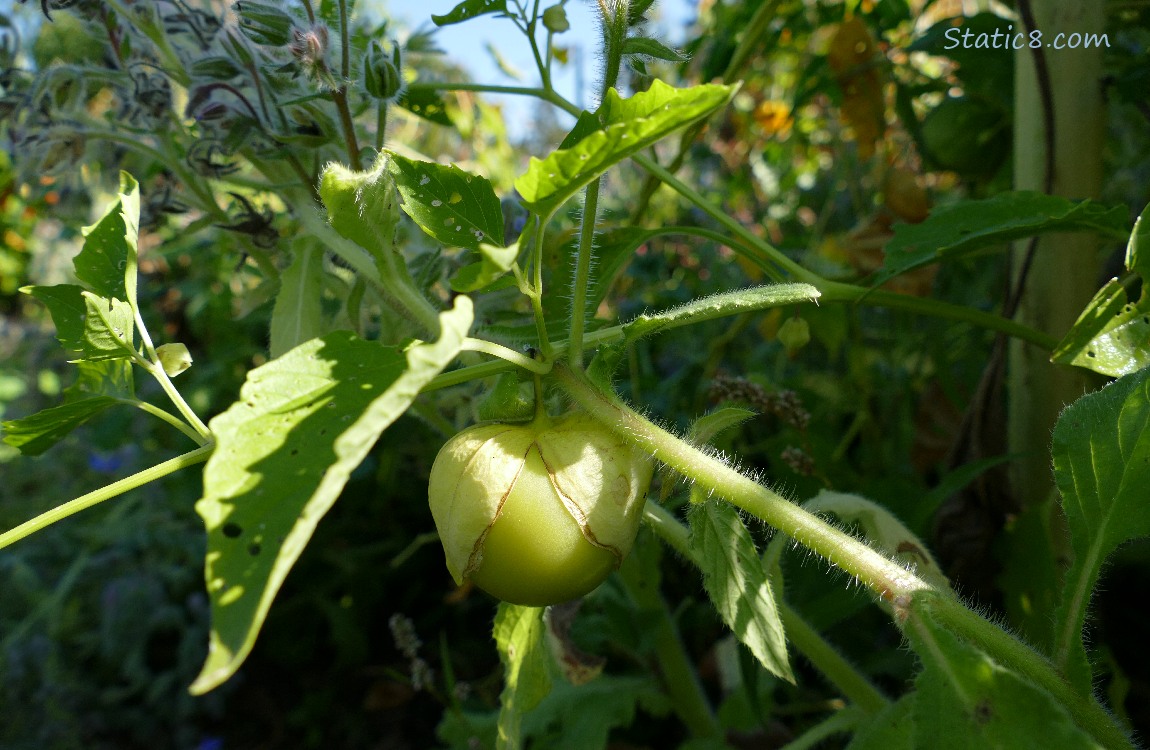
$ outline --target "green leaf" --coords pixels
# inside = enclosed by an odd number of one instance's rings
[[[508,272],[518,256],[519,243],[504,248],[482,242],[479,249],[482,261],[464,266],[450,279],[450,285],[453,290],[459,292],[472,292],[489,286]]]
[[[99,296],[126,301],[134,308],[136,304],[138,229],[140,202],[138,183],[127,172],[121,172],[119,198],[96,224],[82,229],[85,239],[82,250],[73,260],[76,276]]]
[[[497,748],[519,749],[522,743],[521,726],[523,714],[535,707],[551,690],[551,680],[545,626],[543,619],[544,608],[518,606],[502,602],[499,607],[495,620],[493,634],[504,670],[505,680],[498,723]]]
[[[44,303],[48,308],[56,328],[57,339],[66,350],[81,355],[79,359],[93,361],[131,358],[134,346],[134,320],[132,311],[128,304],[118,299],[104,299],[76,285],[63,284],[49,287],[43,286],[24,287],[21,291],[29,294]]]
[[[322,294],[324,282],[323,254],[321,250],[309,243],[298,243],[293,253],[293,261],[280,277],[280,290],[277,295],[270,326],[270,354],[274,358],[302,343],[318,336],[323,332]]]
[[[1061,603],[1055,623],[1054,661],[1077,689],[1087,695],[1091,688],[1091,674],[1081,636],[1087,605],[1105,559],[1123,542],[1150,534],[1150,505],[1147,501],[1147,490],[1150,486],[1150,369],[1143,369],[1079,399],[1063,411],[1053,431],[1052,455],[1056,485],[1061,494],[1075,556],[1066,574]]]
[[[629,37],[624,42],[622,54],[627,55],[638,55],[676,63],[687,62],[690,57],[670,48],[653,38],[641,37]]]
[[[935,208],[927,219],[917,224],[897,224],[894,229],[894,236],[886,246],[883,268],[874,283],[881,284],[897,275],[935,262],[960,257],[992,245],[999,245],[1018,239],[1052,232],[1075,231],[1094,231],[1125,237],[1127,216],[1125,207],[1110,208],[1088,200],[1077,202],[1032,191],[1004,192],[989,199],[962,201]]]
[[[756,412],[741,407],[724,407],[700,417],[691,424],[687,436],[688,440],[693,443],[708,443],[719,434],[740,424],[756,416]]]
[[[559,145],[558,150],[562,150],[570,148],[592,133],[600,130],[602,126],[596,114],[583,110],[579,114],[575,125]]]
[[[1045,691],[993,661],[985,653],[962,641],[926,616],[911,615],[916,618],[906,629],[912,646],[925,665],[918,678],[914,706],[913,747],[928,747],[934,750],[968,750],[974,748],[1032,748],[1039,739],[1042,746],[1062,750],[1093,749],[1098,747],[1073,721],[1062,706]]]
[[[1136,223],[1127,245],[1126,266],[1128,272],[1141,277],[1143,291],[1137,304],[1129,303],[1126,285],[1117,279],[1110,280],[1095,296],[1055,351],[1050,361],[1083,367],[1108,376],[1117,377],[1129,374],[1150,365],[1150,294],[1145,286],[1150,282],[1150,208],[1148,205]]]
[[[445,99],[436,91],[432,89],[411,88],[409,87],[402,92],[395,104],[430,122],[452,128],[454,124],[449,115]]]
[[[507,15],[506,0],[465,0],[457,5],[445,15],[431,15],[432,21],[440,27],[458,23],[487,14],[496,13]]]
[[[846,523],[858,525],[859,529],[872,545],[889,556],[905,564],[913,566],[917,574],[940,590],[949,590],[949,581],[925,544],[886,508],[858,495],[821,490],[815,497],[802,504],[804,509],[815,514],[833,514]]]
[[[626,728],[632,726],[636,717],[636,709],[642,707],[649,713],[665,713],[668,707],[666,695],[653,677],[603,675],[585,684],[576,686],[564,680],[557,680],[553,690],[523,721],[524,733],[533,738],[537,746],[555,750],[583,750],[609,747],[610,731],[615,728]]]
[[[800,283],[766,285],[705,297],[661,313],[640,315],[624,327],[626,335],[630,339],[651,335],[666,329],[704,320],[727,316],[740,312],[746,312],[817,300],[821,294],[814,286]]]
[[[389,151],[390,161],[388,167],[403,198],[403,210],[430,236],[449,246],[463,247],[478,251],[484,242],[503,246],[503,216],[500,202],[489,181],[480,176],[469,174],[456,166],[411,160]]]
[[[312,340],[249,372],[239,400],[210,424],[218,444],[204,471],[204,497],[195,506],[209,533],[205,573],[212,609],[212,629],[207,660],[190,690],[194,694],[206,693],[233,675],[250,650],[276,594],[323,515],[330,509],[347,481],[386,427],[403,414],[422,388],[458,354],[472,322],[472,304],[466,296],[458,296],[454,310],[440,314],[441,338],[434,344],[417,344],[404,350],[360,339],[350,332],[336,331]]]
[[[18,449],[25,455],[40,455],[88,420],[108,407],[133,397],[131,364],[123,360],[78,363],[79,376],[76,382],[65,390],[65,402],[22,419],[3,421],[4,442]]]
[[[588,134],[571,147],[553,152],[541,161],[533,157],[527,171],[514,184],[528,209],[541,216],[549,216],[583,187],[618,162],[646,148],[679,129],[705,118],[726,104],[734,93],[735,87],[708,84],[685,89],[676,89],[656,80],[648,91],[639,93],[628,99],[622,99],[614,89],[610,90],[597,113],[603,129]]]
[[[695,506],[690,514],[691,544],[701,561],[705,588],[721,619],[767,670],[786,681],[795,683],[788,659],[785,636],[773,590],[750,535],[735,509],[726,503],[704,502]]]

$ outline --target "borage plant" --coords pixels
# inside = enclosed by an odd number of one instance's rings
[[[482,381],[491,385],[480,410],[484,422],[451,438],[430,471],[430,506],[452,577],[501,597],[493,634],[507,677],[493,734],[498,747],[519,747],[532,732],[531,713],[551,692],[589,681],[563,639],[558,605],[590,592],[616,570],[629,607],[652,629],[667,701],[700,747],[722,746],[724,729],[692,669],[651,569],[649,537],[629,559],[641,524],[698,571],[716,612],[764,670],[793,683],[788,646],[813,663],[850,704],[809,730],[809,743],[833,732],[855,732],[852,747],[1027,747],[1038,737],[1053,747],[1131,747],[1131,740],[1092,694],[1092,675],[1082,637],[1091,592],[1107,556],[1124,541],[1150,533],[1143,488],[1150,486],[1150,397],[1145,340],[1147,297],[1128,303],[1122,282],[1104,287],[1056,351],[1055,359],[1121,378],[1066,409],[1054,433],[1053,462],[1074,549],[1048,654],[1038,651],[962,602],[920,539],[880,504],[852,494],[827,491],[797,505],[708,445],[749,413],[731,406],[710,412],[679,436],[621,400],[611,383],[634,343],[680,327],[777,308],[867,304],[969,323],[1050,350],[1056,342],[1009,318],[970,308],[827,279],[779,251],[656,160],[652,146],[677,133],[694,133],[737,94],[737,83],[675,88],[659,81],[627,98],[615,86],[624,60],[678,59],[678,53],[636,31],[652,2],[600,2],[604,80],[598,109],[584,112],[557,94],[550,82],[554,35],[567,28],[562,6],[468,0],[435,21],[444,26],[495,11],[525,31],[542,76],[540,89],[415,82],[405,96],[430,100],[443,90],[485,90],[534,96],[577,117],[577,124],[555,150],[532,163],[514,184],[528,219],[518,237],[508,235],[501,198],[484,176],[380,147],[365,171],[352,125],[343,123],[351,165],[328,164],[315,187],[328,222],[298,211],[302,230],[360,275],[422,338],[370,340],[351,330],[322,330],[323,264],[306,248],[283,274],[272,325],[275,358],[251,371],[234,405],[204,424],[171,380],[191,363],[180,343],[155,344],[136,299],[141,194],[133,177],[123,175],[118,202],[90,229],[74,265],[78,283],[26,289],[49,308],[60,342],[75,358],[80,377],[60,406],[4,424],[6,443],[38,454],[100,410],[126,402],[166,421],[197,444],[192,451],[69,502],[0,535],[3,548],[62,518],[173,472],[206,462],[198,511],[207,528],[206,581],[213,616],[209,653],[191,692],[203,695],[231,678],[245,661],[276,595],[315,529],[385,429],[409,410],[458,386]],[[787,544],[797,544],[872,593],[922,663],[914,688],[893,702],[801,617],[802,602],[786,602],[780,558]],[[716,294],[615,324],[588,316],[607,296],[613,272],[650,239],[671,233],[718,239],[773,283]],[[935,261],[965,257],[1000,240],[1064,229],[1114,229],[1114,217],[1090,206],[1034,194],[1006,194],[903,230],[888,253],[882,281]],[[725,232],[689,227],[600,226],[598,202],[604,175],[628,159],[718,223]],[[449,279],[454,295],[428,296],[395,241],[402,211],[436,243],[465,250],[470,260]],[[687,518],[645,496],[656,469],[667,488],[678,474],[690,486]],[[570,264],[550,252],[562,209],[583,195]],[[134,367],[157,380],[175,407],[175,414],[134,397]],[[1146,222],[1129,237],[1127,276],[1147,278]],[[369,90],[390,96],[399,88],[385,59],[368,57]],[[744,520],[764,521],[775,536],[761,553]],[[339,84],[329,88],[339,113],[349,113]]]

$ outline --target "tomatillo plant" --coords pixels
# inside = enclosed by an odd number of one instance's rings
[[[582,110],[552,88],[552,65],[568,51],[555,43],[569,28],[564,1],[465,1],[433,21],[451,26],[491,12],[509,19],[526,36],[542,85],[507,87],[423,77],[419,40],[381,42],[348,18],[352,3],[239,4],[240,26],[221,31],[190,13],[182,22],[107,4],[101,27],[114,41],[133,28],[152,56],[146,58],[168,86],[189,86],[186,117],[153,95],[166,129],[153,138],[91,122],[92,114],[76,113],[83,136],[122,144],[143,161],[140,172],[180,181],[195,212],[190,228],[244,233],[243,273],[259,276],[236,295],[268,315],[267,346],[228,407],[205,423],[176,385],[215,371],[191,339],[155,346],[140,302],[141,187],[125,172],[114,205],[84,233],[73,282],[22,290],[48,308],[60,342],[78,368],[61,404],[3,424],[5,443],[35,456],[112,406],[133,405],[175,429],[191,450],[62,505],[0,534],[0,550],[43,527],[165,475],[206,462],[197,512],[205,528],[204,585],[210,601],[211,631],[202,668],[189,689],[196,696],[225,684],[243,666],[284,582],[326,514],[379,441],[405,415],[413,415],[444,441],[434,461],[414,461],[399,474],[409,487],[428,471],[429,515],[418,496],[419,544],[438,535],[448,564],[437,596],[454,604],[468,599],[469,582],[501,599],[493,628],[506,687],[463,706],[444,646],[441,738],[455,745],[547,746],[554,723],[605,746],[609,730],[644,712],[677,718],[675,742],[721,747],[729,732],[776,723],[775,697],[804,679],[791,654],[800,653],[831,685],[825,698],[785,715],[827,714],[796,739],[805,748],[831,733],[856,732],[860,746],[1021,747],[1033,744],[1036,730],[1060,739],[1050,747],[1132,747],[1122,727],[1093,694],[1095,674],[1082,635],[1103,562],[1121,544],[1150,534],[1150,295],[1126,298],[1149,279],[1148,219],[1130,233],[1126,211],[1031,192],[958,202],[914,225],[896,225],[877,274],[879,283],[934,263],[980,258],[990,247],[1048,231],[1091,231],[1130,239],[1122,281],[1110,281],[1061,340],[990,310],[843,281],[844,274],[779,250],[759,219],[711,184],[712,164],[697,179],[676,175],[689,153],[719,151],[717,140],[738,129],[712,128],[712,141],[695,143],[732,101],[744,112],[761,92],[740,82],[773,25],[779,1],[753,5],[744,34],[723,38],[729,56],[718,82],[677,88],[649,75],[648,63],[687,58],[645,34],[652,0],[599,0],[603,78],[595,110]],[[927,523],[899,520],[892,506],[851,493],[861,474],[819,467],[848,463],[855,443],[883,441],[866,435],[865,403],[851,425],[824,424],[827,412],[807,411],[800,395],[722,373],[732,341],[775,348],[779,371],[817,348],[816,341],[835,355],[858,328],[852,316],[861,304],[935,318],[960,329],[1009,336],[1058,358],[1120,380],[1067,408],[1055,429],[1051,458],[1074,557],[1027,636],[1036,648],[962,602],[914,527]],[[387,137],[398,122],[408,135],[451,122],[450,91],[528,95],[577,119],[570,132],[517,176],[506,171],[514,159],[450,161],[415,138]],[[789,544],[843,573],[881,609],[871,610],[921,661],[918,679],[895,701],[824,638],[835,621],[782,564]],[[778,453],[815,497],[794,500],[717,447],[754,412],[764,412],[801,442]],[[672,413],[701,406],[645,394],[643,370],[666,379],[664,364],[650,361],[649,337],[723,320],[727,328],[673,354],[697,367],[682,370],[687,389],[721,391],[720,406],[693,420]],[[683,634],[684,623],[720,622],[734,637],[710,649],[725,704],[717,710]],[[604,217],[622,217],[605,180],[634,177],[619,169],[632,164],[648,175],[630,223],[608,227]],[[718,285],[713,295],[688,295],[711,269],[698,262],[691,243],[712,242],[724,252],[714,265],[747,281]],[[664,546],[698,571],[708,604],[702,617],[693,599],[699,579],[662,586]],[[214,55],[200,67],[171,38],[196,18],[199,35]],[[664,266],[614,282],[634,258],[649,262],[670,235],[679,249]],[[606,667],[582,651],[571,631],[607,621],[594,645],[612,656]],[[824,373],[809,400],[865,402]],[[602,706],[609,725],[571,728],[566,706]],[[664,199],[691,205],[690,223],[681,227],[653,215]],[[217,150],[193,149],[204,129],[232,128]],[[975,461],[944,480],[950,493],[987,467]],[[137,397],[135,375],[150,377],[164,405]],[[334,631],[356,603],[350,594],[329,608]],[[731,358],[769,381],[771,359]],[[613,384],[623,371],[631,374],[626,402]],[[723,142],[723,158],[746,153],[741,144]],[[625,62],[643,83],[626,92]],[[499,113],[479,102],[474,125]],[[661,289],[680,295],[677,305],[660,307]],[[404,656],[417,663],[414,636],[405,638]],[[244,209],[228,224],[221,200]],[[857,18],[843,18],[855,35],[869,33]],[[668,159],[664,140],[679,138],[678,154]],[[884,66],[862,63],[860,75],[877,76]],[[110,60],[137,48],[118,43]]]

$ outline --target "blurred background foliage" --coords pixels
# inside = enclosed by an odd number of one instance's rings
[[[144,206],[140,294],[149,328],[164,340],[185,342],[196,362],[178,384],[200,414],[216,415],[232,402],[247,370],[265,361],[274,295],[323,162],[369,163],[385,122],[388,146],[415,157],[451,160],[494,181],[516,226],[511,182],[530,156],[552,150],[564,135],[559,119],[542,113],[520,142],[510,142],[500,108],[469,92],[380,97],[364,87],[367,49],[402,49],[404,82],[463,81],[467,76],[429,32],[391,23],[353,26],[342,65],[339,3],[264,5],[185,1],[48,0],[0,9],[0,414],[11,419],[53,405],[74,376],[53,338],[47,313],[18,288],[67,281],[84,227],[107,206],[122,168],[140,179]],[[4,748],[405,748],[486,746],[502,677],[489,634],[494,604],[480,592],[453,589],[424,499],[431,459],[448,434],[473,421],[485,387],[471,383],[421,404],[386,433],[323,523],[279,595],[252,655],[236,679],[202,699],[185,693],[205,654],[208,622],[202,579],[203,531],[192,509],[201,481],[193,471],[144,487],[0,553],[0,741]],[[894,223],[922,221],[934,206],[1011,188],[1012,51],[942,49],[942,34],[957,16],[971,29],[1004,26],[1011,4],[952,0],[771,0],[765,27],[752,25],[760,3],[702,0],[679,65],[650,60],[631,69],[622,88],[641,91],[656,77],[681,86],[725,77],[744,83],[732,106],[701,132],[660,145],[660,157],[740,221],[830,279],[863,280],[878,268]],[[741,402],[760,412],[718,446],[797,500],[828,486],[880,500],[938,550],[957,588],[996,614],[1019,578],[1057,576],[1057,564],[1013,544],[1016,521],[1006,507],[995,525],[945,510],[964,487],[1007,458],[991,449],[978,463],[955,465],[955,443],[994,339],[965,325],[885,310],[831,306],[725,319],[642,340],[628,350],[619,391],[677,426],[724,402]],[[571,615],[569,647],[601,675],[586,691],[556,693],[525,726],[535,747],[674,747],[688,738],[670,712],[652,660],[652,625],[628,605],[627,576],[657,581],[735,747],[779,747],[818,719],[837,697],[803,662],[797,688],[767,675],[722,629],[693,571],[645,536],[624,568]],[[0,445],[0,527],[10,528],[44,510],[185,449],[179,437],[136,413],[110,411],[37,459]],[[1150,200],[1150,113],[1146,102],[1150,8],[1116,1],[1107,14],[1105,201],[1138,210]],[[639,247],[619,271],[597,317],[603,323],[763,280],[726,247],[705,241],[661,237]],[[818,565],[794,554],[786,560],[788,600],[892,695],[902,692],[915,664],[885,615]],[[1130,546],[1110,569],[1096,608],[1102,687],[1132,726],[1150,731],[1150,663],[1140,650],[1128,596],[1150,578],[1150,549]],[[1006,257],[1000,253],[900,276],[896,289],[994,311],[1005,295]],[[601,204],[605,223],[710,225],[710,220],[626,165],[611,174]],[[359,290],[351,273],[329,258],[324,304],[333,325],[401,336],[407,325],[368,292],[361,309],[346,304]],[[447,299],[447,277],[467,261],[404,225],[404,253],[430,296]],[[552,290],[564,280],[577,212],[572,208],[552,233]],[[686,487],[653,487],[676,507],[686,502]],[[515,332],[504,320],[483,319],[493,337]],[[354,151],[340,117],[345,110],[355,123]],[[558,289],[552,309],[561,316],[567,299]]]

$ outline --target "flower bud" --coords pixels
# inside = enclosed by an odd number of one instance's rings
[[[570,29],[570,25],[564,8],[562,4],[548,7],[542,15],[542,21],[545,28],[552,33],[562,33]]]
[[[448,569],[458,584],[468,579],[500,599],[527,606],[544,606],[576,598],[593,590],[617,567],[632,546],[641,519],[644,498],[653,472],[650,458],[588,416],[575,414],[555,419],[543,417],[526,424],[493,423],[478,425],[456,435],[441,450],[430,473],[429,502],[445,552]]]
[[[191,367],[193,360],[186,345],[179,343],[169,343],[156,347],[156,354],[166,374],[170,377],[175,377]]]
[[[400,49],[397,45],[390,60],[378,44],[373,43],[369,47],[364,59],[364,85],[369,95],[377,99],[389,101],[397,97],[403,89],[404,82],[401,74],[402,62]]]

